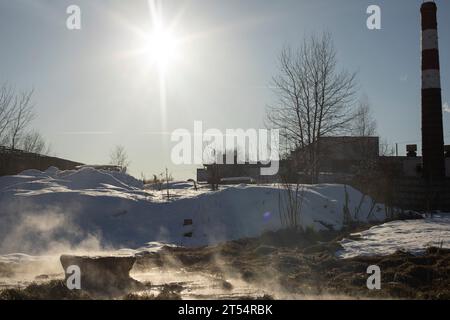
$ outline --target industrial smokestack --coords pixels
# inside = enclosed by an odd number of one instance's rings
[[[444,143],[443,132],[442,107],[438,42],[437,21],[437,7],[435,3],[429,1],[422,4],[421,8],[422,26],[422,143],[423,165],[423,173],[425,178],[430,181],[440,180],[445,177]]]

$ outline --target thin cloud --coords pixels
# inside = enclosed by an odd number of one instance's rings
[[[113,134],[113,132],[107,131],[63,131],[65,132],[61,132],[61,134],[66,135],[109,135]]]

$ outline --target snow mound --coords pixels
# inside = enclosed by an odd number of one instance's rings
[[[276,185],[247,185],[223,186],[220,191],[212,192],[205,188],[194,190],[192,184],[184,182],[170,183],[170,199],[166,199],[166,191],[145,190],[139,181],[123,173],[115,173],[84,167],[80,170],[60,171],[54,168],[46,172],[29,170],[16,176],[0,177],[0,254],[19,252],[33,254],[86,248],[90,250],[105,249],[141,248],[152,242],[161,242],[175,245],[194,246],[213,244],[223,241],[258,236],[261,232],[280,229],[280,199],[285,199],[288,191]],[[348,212],[346,218],[361,221],[382,221],[385,217],[384,205],[373,206],[372,200],[353,188],[344,185],[324,184],[325,185],[303,186],[300,194],[303,198],[299,221],[303,227],[310,227],[316,230],[324,230],[329,228],[340,229],[344,222],[344,211]]]
[[[82,169],[67,173],[61,172],[56,176],[68,181],[68,186],[72,189],[94,189],[106,186],[112,186],[118,188],[129,189],[142,188],[144,185],[132,177],[123,173],[98,170],[84,166]]]
[[[424,253],[427,247],[437,247],[450,248],[450,215],[444,215],[420,220],[397,221],[389,222],[359,233],[353,234],[352,237],[358,240],[345,239],[340,242],[344,249],[336,254],[342,258],[349,258],[357,256],[390,255],[399,250],[406,251],[418,255]]]

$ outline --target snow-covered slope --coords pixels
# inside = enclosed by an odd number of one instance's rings
[[[62,171],[52,168],[44,172],[29,170],[15,176],[0,177],[0,254],[19,252],[34,254],[44,252],[56,252],[81,247],[89,250],[131,248],[138,248],[152,241],[159,241],[180,245],[205,245],[227,240],[260,235],[263,231],[280,228],[280,201],[287,191],[276,185],[255,186],[243,185],[224,187],[219,191],[211,192],[206,187],[195,191],[190,183],[177,183],[170,192],[170,201],[165,200],[166,191],[144,190],[141,183],[128,175],[86,168],[75,171]],[[337,229],[342,226],[347,193],[349,210],[353,218],[365,221],[372,201],[353,188],[340,185],[316,185],[304,187],[300,222],[305,226],[322,229],[330,225]],[[377,205],[371,219],[384,220],[384,206]],[[193,221],[192,225],[182,226],[187,218]],[[193,237],[185,237],[191,232]]]

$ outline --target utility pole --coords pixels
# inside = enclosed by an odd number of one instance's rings
[[[170,198],[169,187],[169,179],[168,174],[168,170],[166,167],[166,184],[167,196],[167,200],[171,199]]]

